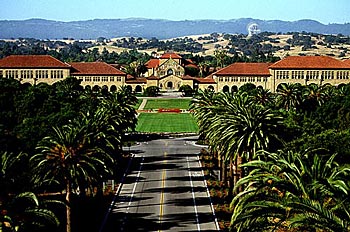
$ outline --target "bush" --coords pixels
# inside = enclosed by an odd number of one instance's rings
[[[155,86],[149,86],[151,87],[147,87],[144,92],[145,95],[149,97],[154,97],[158,96],[159,90],[159,88]]]
[[[189,97],[193,96],[194,92],[194,91],[191,86],[187,85],[182,85],[179,89],[180,93],[181,91],[185,97]]]

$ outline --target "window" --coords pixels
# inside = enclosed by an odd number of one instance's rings
[[[120,82],[122,78],[119,76],[117,78],[118,83],[119,82]]]
[[[174,70],[170,69],[167,71],[167,75],[173,75],[173,71]]]
[[[238,77],[233,77],[233,81],[236,82],[238,82]]]
[[[88,76],[86,78],[85,76],[85,81],[90,82],[91,82],[91,78],[92,77]]]
[[[257,77],[257,82],[261,82],[261,77]]]
[[[5,72],[5,77],[8,78],[15,79],[13,78],[18,78],[18,71],[16,70],[8,70],[6,71]]]
[[[222,82],[223,81],[223,77],[219,77],[219,82]]]
[[[100,77],[98,77],[94,76],[93,79],[94,82],[99,82],[100,81]]]
[[[114,82],[114,76],[111,76],[110,79],[111,82]]]
[[[289,71],[277,71],[277,75],[276,79],[289,79]]]
[[[176,71],[175,74],[176,76],[180,76],[181,74],[181,72],[180,71]]]
[[[103,76],[102,79],[103,82],[108,82],[108,77]]]

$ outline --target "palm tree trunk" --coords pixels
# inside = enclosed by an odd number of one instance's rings
[[[71,204],[70,200],[71,190],[70,182],[68,181],[66,181],[66,232],[71,232]]]
[[[222,182],[226,184],[227,178],[227,165],[223,157],[221,157],[222,161],[222,170],[221,168],[222,172],[221,170],[222,178]]]
[[[238,156],[237,156],[234,162],[233,169],[233,174],[234,172],[233,176],[234,174],[233,180],[234,184],[233,182],[234,187],[237,183],[239,179],[238,163]],[[238,192],[233,193],[235,194]]]

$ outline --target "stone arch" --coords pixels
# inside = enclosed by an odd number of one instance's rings
[[[231,87],[231,92],[233,93],[238,92],[238,86],[235,85]]]
[[[112,92],[115,92],[117,89],[118,88],[114,85],[113,84],[110,88],[111,93]]]
[[[225,93],[230,92],[230,90],[229,86],[225,85],[223,88],[223,92]]]
[[[96,92],[101,90],[101,87],[97,85],[94,85],[92,89],[92,91]]]
[[[107,85],[103,85],[101,89],[101,91],[103,94],[107,94],[108,92],[108,86]]]
[[[86,85],[84,89],[87,90],[91,90],[92,89],[90,85]]]
[[[132,87],[129,85],[126,86],[126,87],[129,92],[132,92]]]
[[[142,87],[139,85],[138,84],[135,88],[135,92],[139,93],[142,92]]]
[[[209,90],[214,91],[214,87],[211,85],[210,85],[206,88]]]
[[[169,89],[173,89],[174,85],[172,81],[168,81],[167,84],[167,88]]]

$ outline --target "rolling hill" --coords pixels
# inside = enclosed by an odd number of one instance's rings
[[[95,39],[99,37],[111,38],[120,37],[139,37],[148,38],[155,37],[161,39],[165,39],[190,35],[208,34],[214,32],[221,33],[242,34],[247,34],[247,25],[253,22],[258,24],[261,31],[276,32],[311,32],[323,34],[337,34],[350,35],[350,24],[330,24],[326,25],[313,20],[301,20],[292,22],[276,20],[262,20],[249,18],[245,18],[228,20],[194,20],[174,21],[158,19],[147,19],[132,18],[128,19],[97,19],[91,20],[66,22],[41,19],[15,20],[4,20],[0,21],[0,39],[21,38],[52,39],[70,38],[81,39]]]

